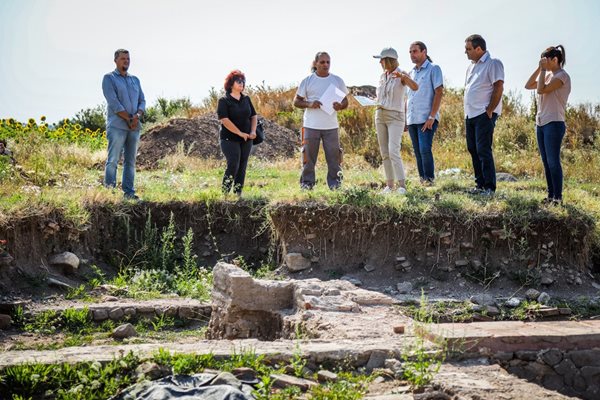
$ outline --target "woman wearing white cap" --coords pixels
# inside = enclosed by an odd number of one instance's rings
[[[386,186],[381,193],[386,195],[395,191],[395,182],[397,185],[396,192],[402,195],[406,194],[405,175],[403,164],[400,153],[402,136],[405,124],[405,95],[407,86],[412,90],[418,90],[418,84],[405,72],[399,69],[398,55],[395,49],[389,47],[382,50],[380,54],[372,57],[380,59],[380,63],[384,71],[381,76],[377,90],[377,107],[375,118],[376,130],[386,178]]]

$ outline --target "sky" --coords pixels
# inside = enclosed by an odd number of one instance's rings
[[[187,96],[195,105],[207,96],[211,88],[222,88],[224,78],[231,69],[241,69],[246,75],[248,84],[293,87],[307,76],[316,51],[327,51],[331,56],[331,72],[341,77],[347,85],[375,85],[381,72],[378,61],[372,57],[384,47],[393,46],[400,54],[400,67],[406,71],[413,67],[408,54],[409,44],[417,39],[427,44],[429,54],[442,69],[447,86],[457,88],[464,86],[464,75],[469,62],[464,53],[464,39],[474,32],[483,35],[492,57],[502,60],[505,70],[505,88],[529,103],[532,93],[522,88],[537,65],[541,52],[550,45],[564,44],[566,51],[566,70],[573,80],[569,103],[600,103],[600,92],[595,69],[600,63],[600,0],[506,0],[502,1],[446,0],[395,1],[369,0],[221,0],[215,1],[179,0],[0,0],[0,118],[12,117],[22,121],[44,115],[50,123],[73,116],[82,109],[94,107],[104,102],[101,87],[102,76],[115,68],[113,54],[117,48],[128,48],[131,58],[130,73],[139,77],[149,106],[159,97],[173,99]]]

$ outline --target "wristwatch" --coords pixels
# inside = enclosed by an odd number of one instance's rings
[[[435,118],[436,117],[430,116],[428,116],[428,120],[434,120]]]

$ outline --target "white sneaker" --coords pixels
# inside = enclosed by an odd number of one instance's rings
[[[406,195],[407,191],[404,187],[399,187],[396,192],[399,195]]]
[[[393,189],[388,186],[387,185],[384,189],[379,192],[379,194],[383,195],[387,195],[392,193],[393,191]]]

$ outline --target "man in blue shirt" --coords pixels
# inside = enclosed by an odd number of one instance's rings
[[[432,141],[440,119],[439,112],[443,91],[443,77],[441,69],[438,65],[433,64],[431,59],[427,53],[427,47],[423,42],[417,41],[411,44],[409,51],[411,60],[416,66],[410,71],[410,76],[418,85],[418,90],[415,91],[409,88],[407,104],[407,125],[413,146],[420,179],[425,184],[432,184],[434,180],[434,161],[432,151]]]
[[[125,199],[139,200],[134,189],[135,165],[141,127],[140,119],[145,111],[145,98],[138,78],[128,73],[130,59],[128,50],[119,49],[115,51],[114,58],[116,69],[104,75],[102,83],[102,90],[107,102],[107,123],[108,155],[105,169],[104,186],[112,188],[116,187],[117,164],[123,151],[124,156],[122,184]]]

